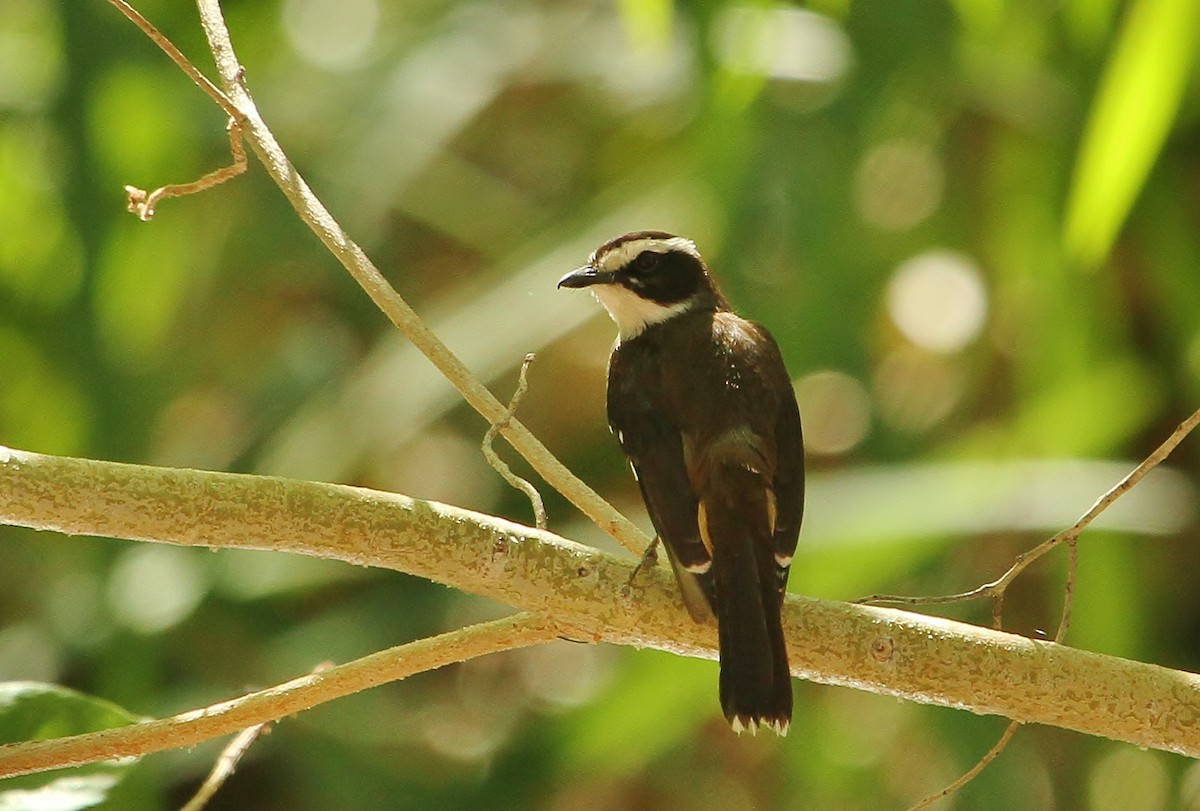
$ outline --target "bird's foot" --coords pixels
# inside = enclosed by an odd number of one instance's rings
[[[660,541],[660,537],[656,536],[644,553],[641,559],[631,574],[628,581],[627,586],[631,588],[638,575],[645,569],[655,566],[658,562],[658,548]]]

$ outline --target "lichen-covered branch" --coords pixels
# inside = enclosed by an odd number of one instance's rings
[[[638,588],[627,588],[634,561],[608,555],[533,528],[438,503],[345,486],[255,476],[159,468],[5,451],[0,452],[0,522],[58,531],[221,548],[265,549],[311,555],[409,572],[555,619],[559,631],[574,638],[658,648],[694,656],[715,657],[715,629],[689,621],[669,573],[660,567],[638,576]],[[793,673],[804,678],[1027,722],[1048,724],[1144,746],[1200,757],[1200,676],[936,618],[889,609],[788,596],[785,623]]]

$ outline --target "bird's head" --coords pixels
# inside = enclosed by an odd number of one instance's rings
[[[559,288],[589,288],[615,321],[622,340],[636,337],[648,327],[685,312],[701,309],[713,310],[727,307],[700,254],[691,240],[660,231],[637,231],[607,241],[593,252],[586,265],[564,276],[558,283]]]

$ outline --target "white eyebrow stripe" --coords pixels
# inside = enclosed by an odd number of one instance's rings
[[[675,251],[687,253],[700,260],[700,255],[693,241],[682,237],[658,238],[654,236],[626,241],[601,255],[595,256],[591,264],[601,270],[614,271],[626,265],[641,253],[648,250],[660,253]]]

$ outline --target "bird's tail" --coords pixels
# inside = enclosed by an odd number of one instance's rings
[[[772,538],[773,511],[769,493],[758,474],[744,468],[728,470],[701,505],[701,525],[712,550],[720,651],[720,699],[724,713],[736,733],[746,729],[756,733],[758,725],[768,726],[782,736],[787,734],[792,714],[792,687],[781,620],[782,593]]]

